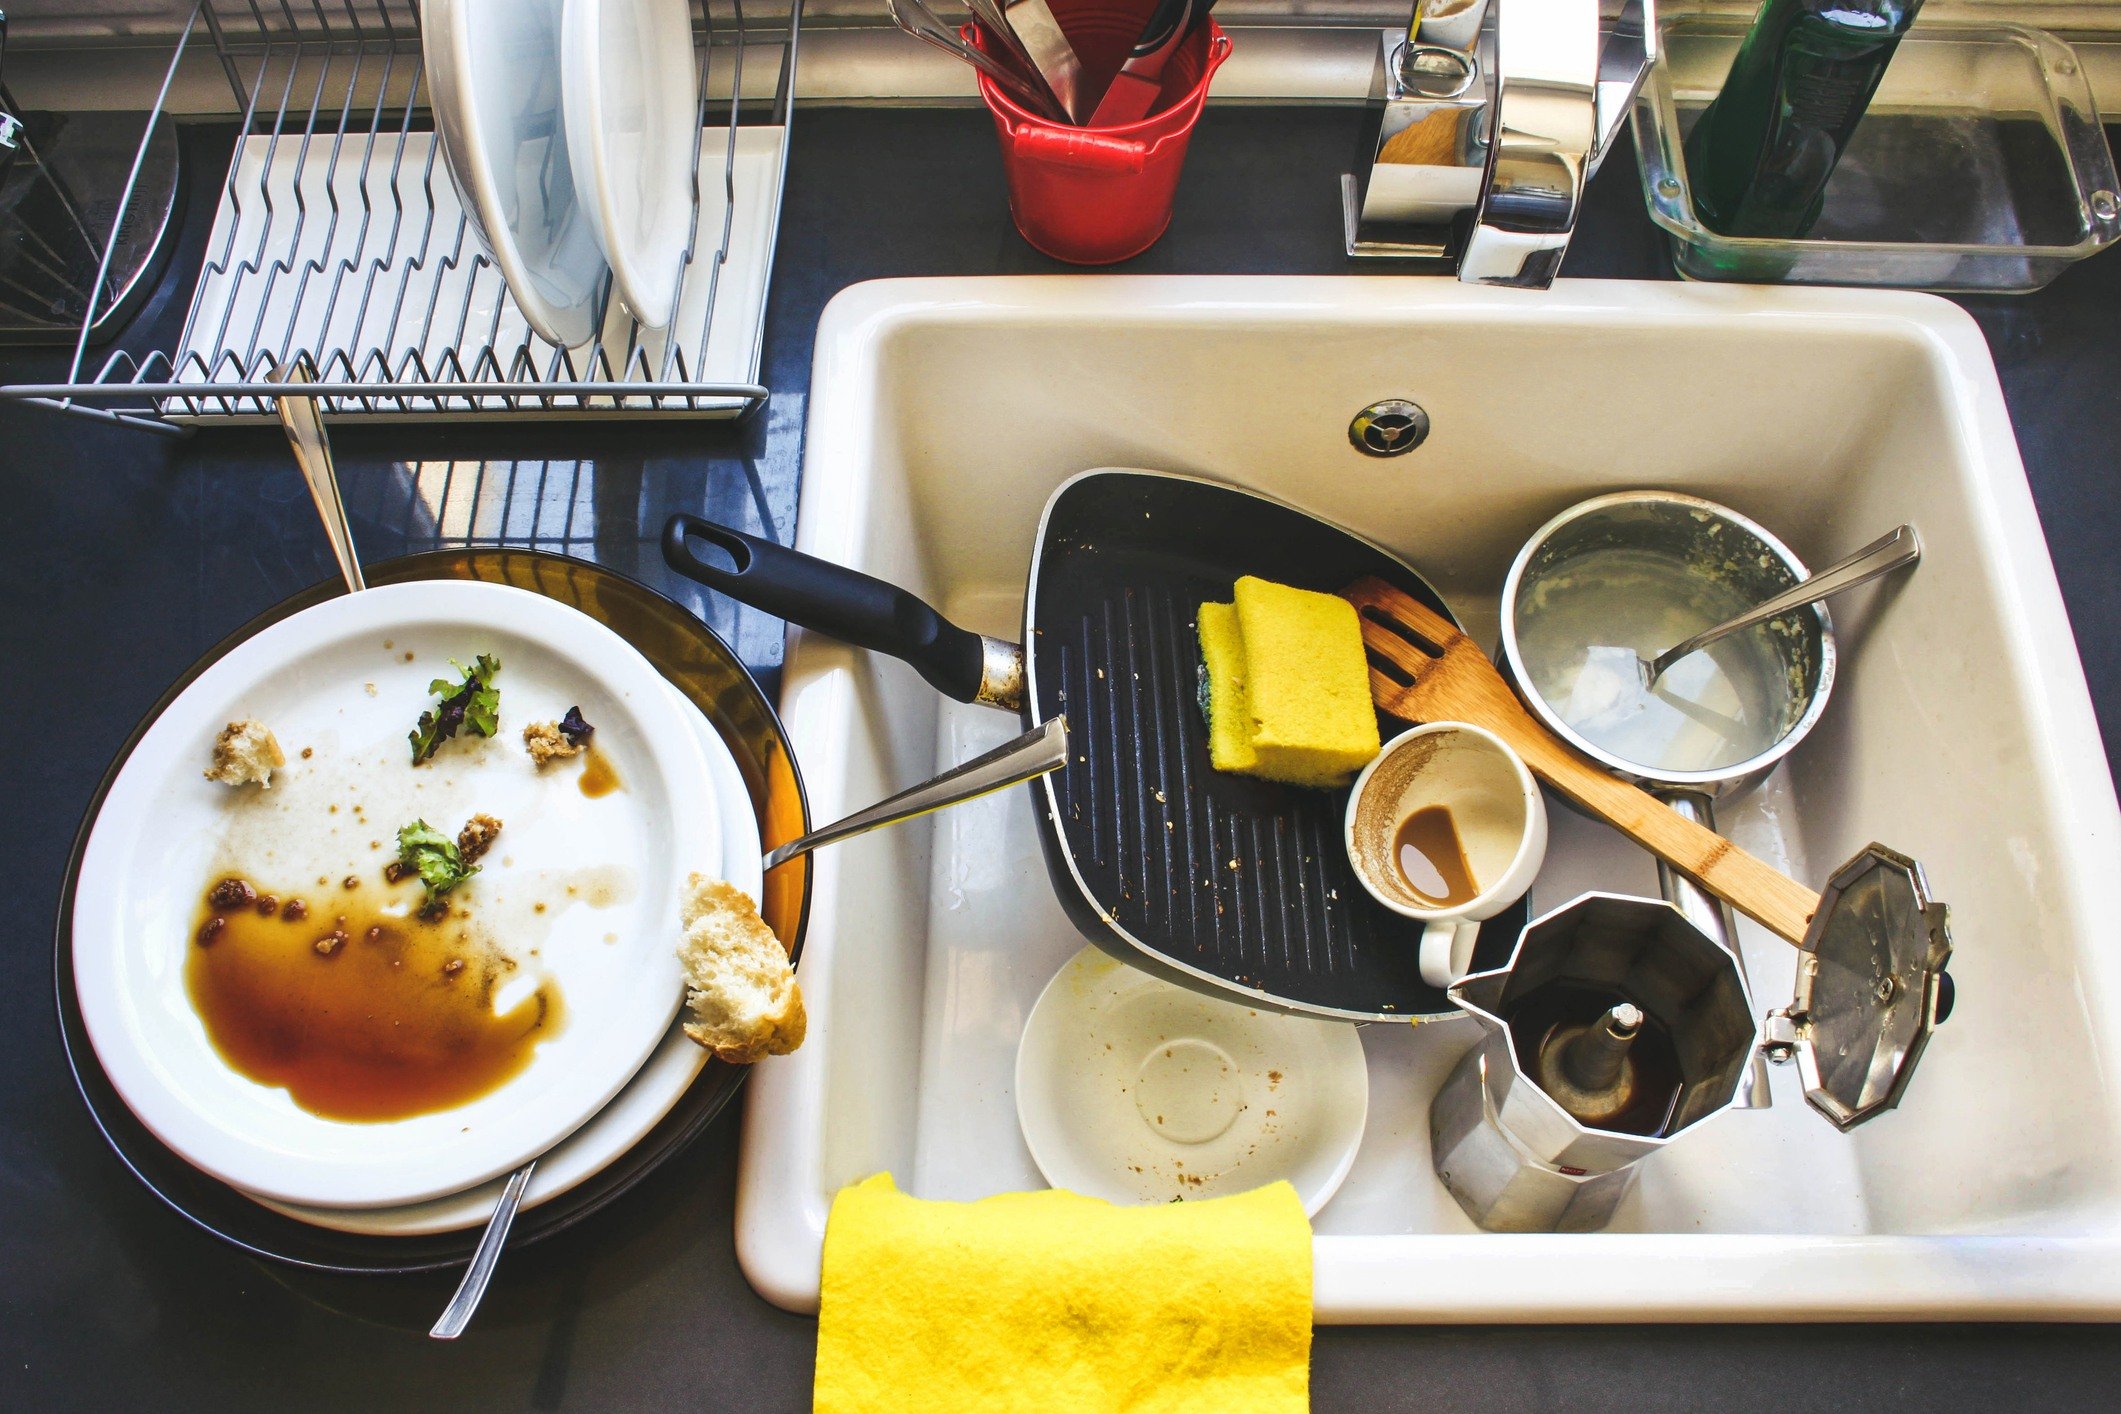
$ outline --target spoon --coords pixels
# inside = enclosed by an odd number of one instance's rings
[[[285,392],[274,399],[277,415],[288,435],[349,590],[358,593],[366,588],[355,550],[327,435],[315,397]],[[462,1279],[429,1336],[439,1340],[455,1339],[466,1328],[483,1297],[538,1160],[534,1158],[512,1172]],[[274,372],[271,380],[287,385],[307,384],[312,381],[298,363],[291,363]]]
[[[323,524],[333,552],[350,591],[359,592],[366,588],[355,548],[328,440],[315,397],[290,393],[274,398],[277,415],[291,442],[295,459],[303,474]],[[287,385],[307,384],[312,381],[299,363],[290,363],[270,374],[271,380]]]
[[[821,846],[1017,784],[1058,768],[1066,761],[1067,733],[1065,718],[1057,716],[1013,741],[886,800],[774,849],[763,861],[768,870]],[[311,492],[349,590],[359,592],[365,589],[326,433],[314,397],[289,392],[275,398],[276,410]],[[511,1173],[457,1289],[429,1333],[434,1340],[453,1340],[467,1328],[487,1289],[538,1161],[535,1157]],[[299,365],[290,364],[273,375],[273,381],[291,385],[311,382]]]
[[[1724,622],[1688,638],[1652,659],[1637,658],[1645,686],[1651,686],[1675,663],[1703,647],[1741,629],[1821,601],[1843,591],[1871,581],[1919,559],[1922,547],[1914,526],[1904,524],[1877,541]]]

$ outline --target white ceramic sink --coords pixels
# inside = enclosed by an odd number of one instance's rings
[[[1520,541],[1558,509],[1596,492],[1649,485],[1694,491],[1753,515],[1819,565],[1909,519],[1927,552],[1912,578],[1836,601],[1842,676],[1821,727],[1761,791],[1722,808],[1727,831],[1811,883],[1873,838],[1919,857],[1952,910],[1958,1001],[1898,1110],[1844,1136],[1803,1104],[1793,1070],[1775,1069],[1773,1108],[1724,1114],[1652,1160],[1605,1234],[1503,1237],[1473,1229],[1431,1173],[1425,1116],[1434,1087],[1475,1036],[1470,1021],[1366,1029],[1371,1119],[1352,1174],[1316,1220],[1316,1311],[1323,1322],[2121,1316],[2121,934],[2108,893],[2121,878],[2121,821],[2084,681],[1986,346],[1970,318],[1924,295],[1584,282],[1526,294],[1427,279],[1058,278],[878,282],[843,292],[824,314],[816,346],[798,545],[912,587],[970,626],[1013,637],[1037,518],[1051,488],[1086,467],[1129,466],[1188,472],[1258,488],[1377,538],[1419,565],[1491,648],[1500,580]],[[1011,1087],[1017,1037],[1039,988],[1082,943],[1053,900],[1034,834],[1030,791],[1020,790],[822,852],[802,973],[812,1024],[804,1049],[760,1066],[748,1090],[737,1243],[750,1280],[778,1305],[814,1310],[824,1219],[837,1187],[882,1169],[922,1196],[965,1198],[1042,1184],[1017,1131]],[[1009,715],[945,702],[901,664],[793,633],[782,706],[818,818],[834,818],[1017,732]],[[1595,886],[1655,895],[1651,862],[1605,828],[1559,808],[1535,909]],[[1352,414],[1383,397],[1413,398],[1434,420],[1427,444],[1397,460],[1359,455],[1346,437]],[[1743,943],[1761,1010],[1788,999],[1795,953],[1748,923]]]

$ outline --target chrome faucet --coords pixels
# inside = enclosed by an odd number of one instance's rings
[[[1604,0],[1613,17],[1602,23],[1600,0],[1417,0],[1408,30],[1384,34],[1370,98],[1376,124],[1367,130],[1356,173],[1342,176],[1346,244],[1349,256],[1451,261],[1466,282],[1539,289],[1552,283],[1574,228],[1585,185],[1620,129],[1656,50],[1654,0]]]

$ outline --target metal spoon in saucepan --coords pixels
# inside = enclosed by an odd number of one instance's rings
[[[1703,647],[1741,629],[1821,601],[1843,591],[1871,581],[1920,558],[1921,543],[1913,526],[1904,524],[1879,540],[1724,622],[1688,638],[1652,659],[1637,658],[1645,688],[1652,685],[1675,663]]]

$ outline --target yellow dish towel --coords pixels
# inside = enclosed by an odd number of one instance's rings
[[[1226,1198],[1128,1209],[1065,1191],[1004,1194],[969,1203],[928,1201],[901,1194],[887,1173],[842,1190],[833,1204],[825,1237],[815,1391],[816,1414],[882,1414],[886,1411],[1010,1413],[1014,1411],[1279,1414],[1307,1409],[1312,1286],[1311,1229],[1295,1190],[1286,1182]]]

